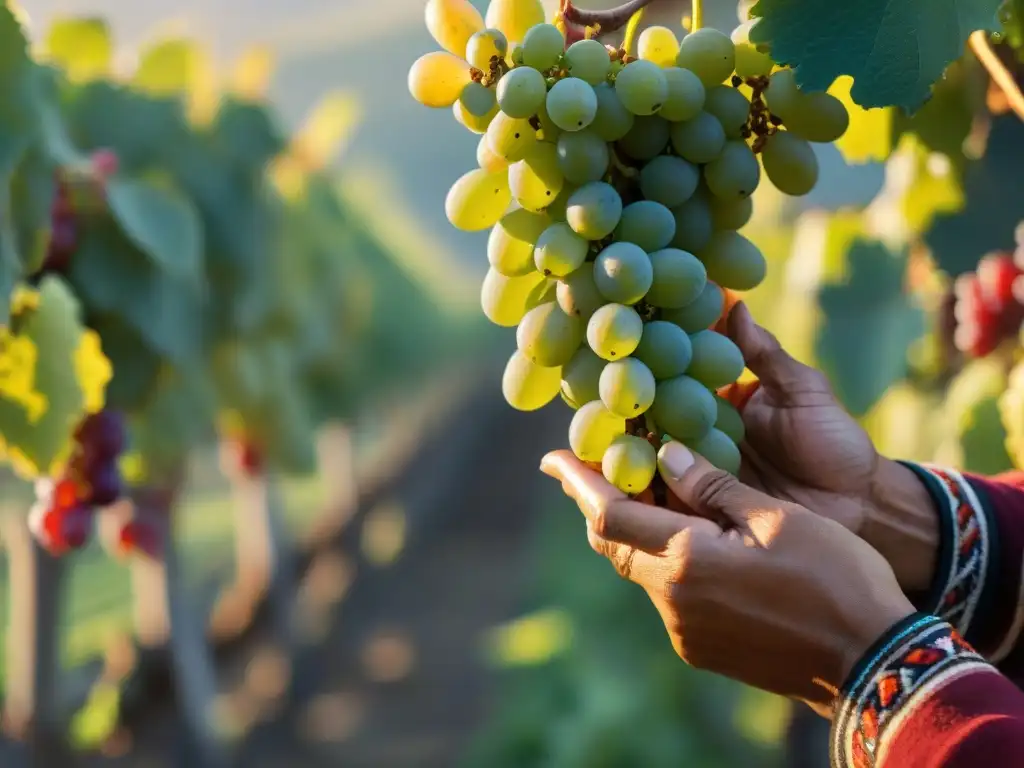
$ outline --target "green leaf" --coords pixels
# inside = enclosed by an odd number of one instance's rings
[[[34,102],[34,65],[29,58],[26,38],[19,23],[6,4],[0,5],[0,180],[12,171],[22,154],[33,139],[37,117]]]
[[[221,101],[213,128],[213,136],[218,149],[241,166],[252,169],[261,169],[285,148],[287,143],[264,105],[241,101],[235,98],[226,98]]]
[[[1006,0],[1000,10],[999,16],[1002,27],[1001,35],[1007,43],[1021,54],[1021,50],[1024,46],[1024,0]]]
[[[961,173],[944,155],[929,152],[911,136],[907,136],[901,152],[906,151],[908,155],[910,180],[903,194],[900,206],[910,236],[916,238],[927,231],[937,216],[956,212],[964,206],[964,196]]]
[[[904,276],[907,260],[905,252],[895,256],[881,243],[858,238],[846,252],[848,269],[843,282],[823,285],[819,291],[819,303],[823,318],[816,345],[817,358],[830,376],[840,398],[852,412],[858,415],[866,413],[890,385],[904,377],[907,371],[907,349],[925,330],[924,317],[921,310],[904,291]]]
[[[107,200],[112,214],[128,238],[160,267],[175,276],[198,282],[202,279],[203,236],[199,215],[192,203],[178,191],[150,180],[118,177],[109,180],[107,188]]]
[[[46,37],[45,48],[47,58],[62,68],[71,81],[82,82],[98,78],[108,74],[113,59],[113,46],[106,22],[99,18],[59,19],[52,24]]]
[[[127,413],[136,413],[144,410],[155,395],[163,363],[163,359],[139,332],[119,316],[94,312],[90,313],[90,324],[100,337],[103,349],[113,368],[113,376],[107,387],[106,396],[111,407]]]
[[[774,60],[794,68],[798,84],[806,90],[826,90],[840,75],[851,75],[855,81],[851,94],[854,101],[865,108],[899,106],[913,113],[928,99],[931,86],[940,78],[948,65],[962,54],[969,34],[978,29],[995,30],[1000,0],[861,0],[852,3],[833,0],[759,0],[750,13],[761,18],[751,34],[756,42],[770,45]]]
[[[1006,388],[1007,377],[1001,360],[993,358],[974,360],[964,368],[950,384],[943,410],[949,422],[948,427],[957,444],[956,464],[964,470],[984,474],[994,474],[1011,469],[1013,465],[1006,447],[1007,431],[1000,416],[999,399]]]
[[[964,144],[971,132],[975,116],[980,109],[984,109],[985,89],[976,76],[977,72],[965,65],[964,61],[957,61],[948,67],[942,78],[934,84],[930,99],[913,116],[894,109],[894,140],[907,133],[915,134],[922,144],[930,150],[945,154],[959,164],[964,158]]]

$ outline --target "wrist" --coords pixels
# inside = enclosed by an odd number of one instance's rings
[[[839,683],[840,688],[848,683],[853,671],[869,661],[879,643],[889,636],[897,626],[907,622],[912,616],[918,616],[913,605],[902,593],[880,595],[876,598],[868,611],[860,616],[854,631],[848,639],[842,666],[842,673]]]

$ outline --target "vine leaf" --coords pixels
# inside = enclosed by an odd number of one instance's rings
[[[968,36],[977,29],[997,30],[997,14],[1002,0],[862,0],[858,2],[837,2],[833,0],[759,0],[750,13],[762,18],[751,33],[755,42],[771,45],[773,59],[794,68],[798,84],[806,90],[826,90],[839,75],[853,76],[852,101],[866,108],[896,106],[914,113],[928,98],[932,84],[939,80],[947,66],[962,55]]]

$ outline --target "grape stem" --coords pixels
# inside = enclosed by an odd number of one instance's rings
[[[703,15],[702,0],[692,0],[691,5],[691,21],[689,31],[691,34],[702,28],[703,24]]]
[[[969,46],[976,57],[988,72],[993,81],[1004,93],[1010,106],[1020,119],[1024,120],[1024,96],[1014,77],[1000,59],[990,44],[987,32],[978,29],[969,36]]]

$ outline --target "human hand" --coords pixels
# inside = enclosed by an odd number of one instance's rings
[[[541,470],[559,480],[586,516],[590,545],[610,560],[621,575],[643,587],[660,614],[676,651],[685,662],[771,692],[803,700],[824,715],[856,662],[879,636],[914,610],[882,556],[846,528],[795,503],[778,500],[748,486],[675,443],[667,443],[659,455],[659,469],[670,490],[695,513],[694,517],[633,500],[565,450],[546,455]]]
[[[867,434],[836,400],[824,375],[792,358],[771,334],[756,324],[745,305],[737,303],[726,320],[724,331],[742,350],[748,367],[758,378],[756,382],[733,385],[720,393],[741,411],[746,432],[740,477],[744,482],[775,497],[792,501],[828,517],[862,537],[888,561],[906,592],[925,591],[931,584],[939,538],[938,513],[923,485],[908,468],[879,455]]]

